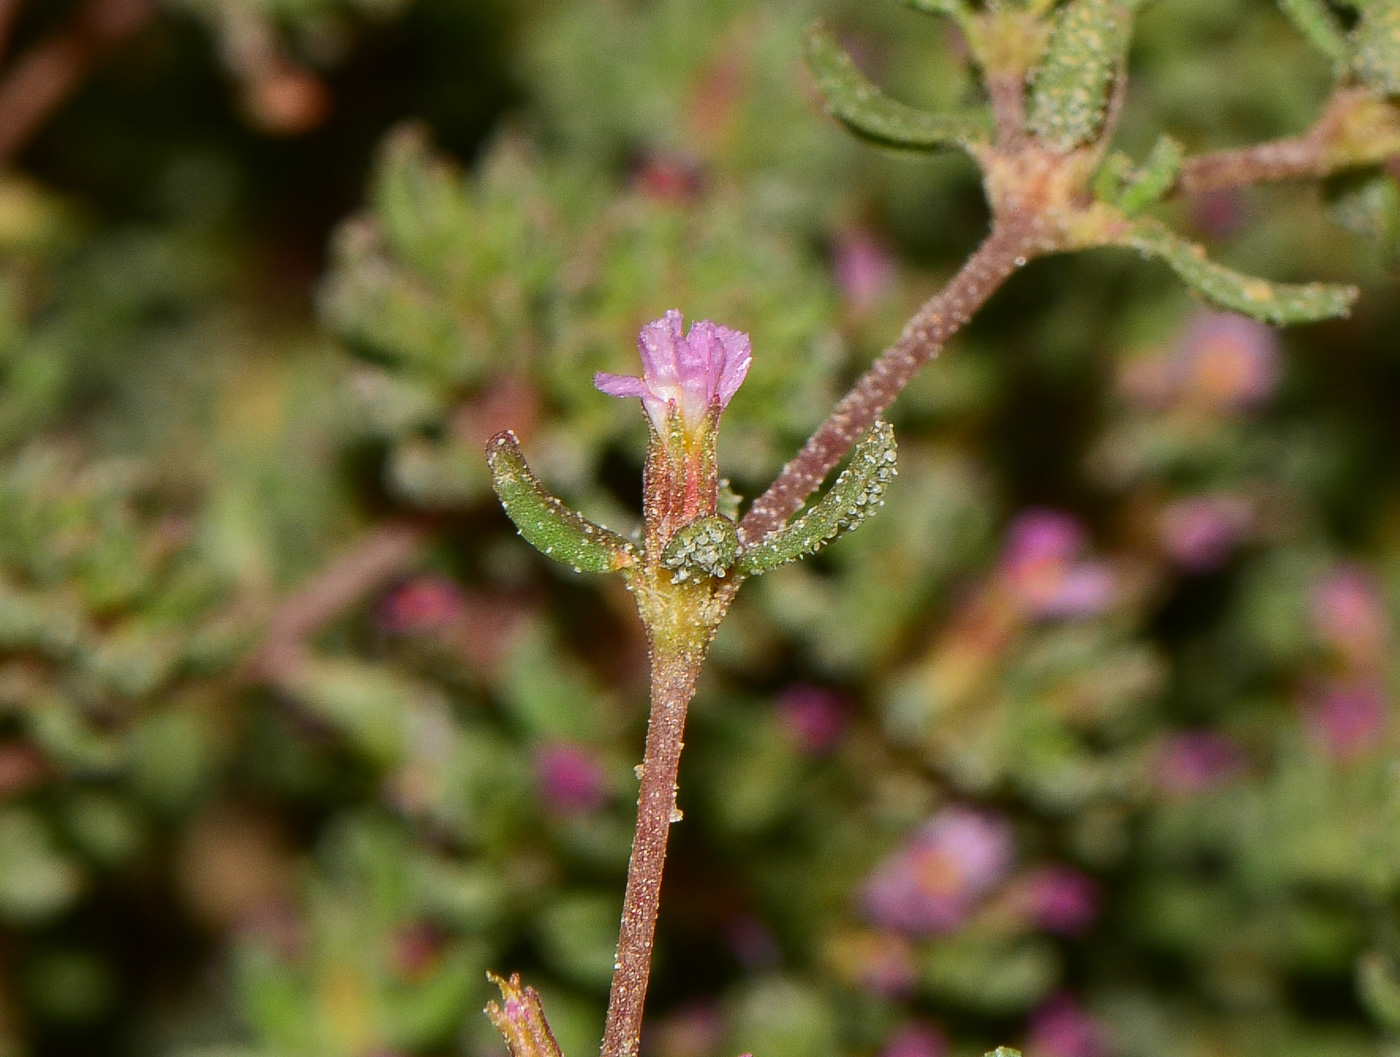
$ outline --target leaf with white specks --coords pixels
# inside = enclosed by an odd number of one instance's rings
[[[736,567],[744,575],[756,575],[815,552],[860,524],[883,503],[883,494],[896,473],[896,446],[893,427],[878,419],[865,433],[855,447],[848,465],[828,492],[803,515],[740,551]]]
[[[832,114],[858,135],[879,145],[907,150],[930,151],[956,147],[967,148],[988,141],[990,124],[985,115],[934,115],[893,100],[867,79],[825,25],[819,22],[809,30],[806,59]]]
[[[544,554],[579,571],[598,573],[612,572],[636,564],[636,554],[631,544],[621,536],[590,521],[568,507],[545,489],[528,467],[513,433],[506,431],[495,435],[487,446],[487,457],[495,490],[507,514],[525,539]]]
[[[1203,248],[1178,236],[1156,221],[1141,219],[1121,242],[1169,265],[1183,281],[1212,303],[1262,321],[1279,325],[1311,322],[1346,315],[1359,292],[1355,287],[1320,283],[1284,284],[1244,275],[1209,260]]]

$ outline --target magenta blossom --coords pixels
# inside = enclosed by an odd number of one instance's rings
[[[1033,508],[1019,514],[1008,527],[1005,547],[1000,562],[1004,581],[1014,598],[1029,615],[1039,618],[1082,618],[1101,614],[1112,606],[1117,589],[1112,570],[1103,562],[1079,558],[1088,541],[1087,532],[1075,518],[1059,511],[1041,508]]]
[[[1158,783],[1168,794],[1185,797],[1209,791],[1230,780],[1242,771],[1246,762],[1243,747],[1227,735],[1211,730],[1187,730],[1171,736],[1160,749],[1156,768]]]
[[[985,896],[1003,881],[1014,857],[1013,837],[1006,821],[968,809],[946,808],[916,832],[910,841],[874,871],[864,886],[863,901],[868,918],[880,925],[918,937],[953,931],[960,927]]]
[[[1177,566],[1185,572],[1196,574],[1216,571],[1225,565],[1248,527],[1250,514],[1247,504],[1238,497],[1224,494],[1191,497],[1176,501],[1163,510],[1159,519],[1159,531],[1166,549]]]
[[[789,687],[782,692],[777,703],[777,713],[780,725],[805,755],[815,757],[824,755],[837,746],[845,732],[847,724],[847,704],[836,691],[818,686],[799,683]]]
[[[1359,566],[1341,565],[1320,582],[1312,593],[1310,608],[1313,625],[1321,639],[1354,661],[1363,662],[1383,657],[1390,629],[1390,622],[1381,588],[1369,571]]]
[[[1334,759],[1344,761],[1363,754],[1377,746],[1384,734],[1391,707],[1384,686],[1377,681],[1362,679],[1350,682],[1341,681],[1322,687],[1304,707],[1305,719],[1313,739]]]
[[[893,1033],[880,1052],[880,1057],[945,1057],[949,1048],[947,1038],[936,1026],[921,1020],[907,1021]]]
[[[1026,1049],[1028,1057],[1106,1057],[1111,1052],[1106,1027],[1085,1010],[1071,996],[1062,993],[1054,996],[1031,1014]]]
[[[583,746],[569,742],[557,742],[541,746],[536,752],[534,761],[537,785],[543,800],[550,809],[561,814],[588,814],[600,809],[607,802],[609,795],[603,770],[590,752]]]
[[[683,318],[678,310],[668,310],[664,318],[643,326],[637,342],[644,370],[640,378],[600,372],[595,375],[595,387],[611,396],[641,398],[646,411],[658,433],[666,436],[668,408],[674,407],[686,432],[699,432],[713,405],[725,408],[746,377],[751,361],[751,345],[748,335],[703,319],[694,323],[687,334],[682,334]]]
[[[1081,872],[1065,866],[1048,866],[1033,873],[1027,880],[1026,892],[1031,916],[1038,926],[1054,934],[1072,936],[1081,934],[1092,925],[1098,913],[1100,898],[1099,887],[1093,880]]]

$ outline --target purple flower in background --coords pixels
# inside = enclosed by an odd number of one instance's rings
[[[597,810],[605,804],[608,798],[605,776],[598,762],[586,748],[574,743],[558,742],[542,746],[535,752],[534,765],[537,784],[541,797],[549,808],[562,814],[586,814]]]
[[[877,303],[888,293],[895,280],[897,271],[895,259],[886,245],[869,232],[862,229],[855,229],[847,232],[836,240],[832,250],[832,262],[835,279],[844,300],[857,312],[864,312]]]
[[[1259,406],[1271,396],[1279,380],[1279,343],[1275,332],[1267,326],[1235,313],[1202,312],[1188,325],[1181,339],[1176,356],[1176,368],[1182,395],[1213,408],[1230,411],[1244,411]]]
[[[777,703],[777,716],[780,724],[804,753],[810,756],[821,756],[833,749],[845,733],[847,722],[847,707],[841,695],[830,689],[808,684],[795,684],[782,691]]]
[[[1356,660],[1376,659],[1382,655],[1389,632],[1389,619],[1379,585],[1369,571],[1354,565],[1343,565],[1331,572],[1312,592],[1310,607],[1312,621],[1319,635],[1325,642]]]
[[[867,880],[861,896],[865,912],[875,923],[916,937],[950,932],[961,926],[980,900],[1004,879],[1014,854],[1011,830],[1007,822],[969,809],[954,807],[943,810],[914,834],[907,844],[878,867]]]
[[[916,1020],[907,1022],[894,1031],[880,1052],[880,1057],[945,1057],[948,1050],[947,1036],[935,1026],[925,1021]]]
[[[392,634],[404,635],[436,631],[450,626],[463,617],[465,605],[464,594],[454,582],[442,576],[423,576],[401,584],[389,592],[380,603],[377,620],[383,630]]]
[[[1193,730],[1179,733],[1169,738],[1162,747],[1157,762],[1157,781],[1166,793],[1181,796],[1189,796],[1214,789],[1239,773],[1245,762],[1243,750],[1235,740],[1217,731]]]
[[[1028,1057],[1106,1057],[1109,1052],[1109,1041],[1106,1028],[1086,1011],[1070,996],[1062,993],[1053,997],[1031,1014],[1026,1047]]]
[[[1044,618],[1067,618],[1091,616],[1104,612],[1112,603],[1116,585],[1111,571],[1105,563],[1078,559],[1087,544],[1087,535],[1081,524],[1067,513],[1035,507],[1017,516],[1009,527],[1000,565],[1004,581],[1022,607],[1033,616]]]
[[[1306,721],[1313,737],[1335,760],[1348,760],[1376,747],[1384,732],[1389,712],[1389,703],[1385,690],[1378,682],[1367,681],[1333,683],[1322,689],[1304,708]]]
[[[1036,871],[1026,879],[1026,895],[1031,916],[1038,926],[1052,933],[1067,936],[1079,935],[1089,928],[1097,916],[1100,898],[1099,886],[1087,875],[1066,866],[1049,866]]]
[[[725,408],[746,377],[751,361],[751,347],[748,335],[706,320],[695,321],[688,334],[682,335],[683,317],[679,311],[669,309],[664,318],[645,325],[639,334],[638,345],[643,367],[641,378],[600,372],[595,375],[594,385],[605,394],[621,397],[639,397],[659,435],[666,436],[668,407],[675,406],[685,431],[695,434],[701,427],[714,404]]]
[[[1249,512],[1247,504],[1239,497],[1227,495],[1193,497],[1177,501],[1166,507],[1160,515],[1159,528],[1164,546],[1176,565],[1187,573],[1205,573],[1217,570],[1226,564],[1248,526]]]

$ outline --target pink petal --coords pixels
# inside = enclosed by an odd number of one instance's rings
[[[722,406],[726,407],[745,379],[751,364],[752,359],[750,338],[747,334],[724,326],[717,326],[715,330],[725,352],[723,367],[719,375],[716,393]]]
[[[646,384],[642,378],[621,375],[605,372],[596,372],[594,380],[594,384],[597,389],[606,394],[618,397],[639,397],[644,395],[648,392]]]
[[[663,319],[652,322],[643,327],[638,336],[638,347],[643,365],[643,376],[653,387],[664,384],[675,384],[678,380],[678,350],[685,342],[682,334],[683,318],[679,311],[673,309],[667,311]]]

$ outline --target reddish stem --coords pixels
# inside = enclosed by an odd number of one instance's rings
[[[762,495],[756,499],[737,527],[742,541],[754,542],[781,526],[798,511],[863,433],[889,406],[922,366],[935,357],[945,344],[1020,265],[1037,252],[1040,230],[1033,215],[1014,214],[1000,218],[989,235],[949,283],[910,319],[899,339],[877,359]]]
[[[1294,179],[1326,177],[1340,168],[1333,154],[1338,143],[1348,138],[1348,123],[1361,108],[1375,105],[1374,95],[1365,88],[1347,87],[1334,90],[1325,110],[1314,125],[1302,135],[1277,139],[1240,148],[1209,153],[1184,160],[1177,189],[1186,195]],[[1348,165],[1363,164],[1368,158],[1348,159]],[[1387,147],[1383,139],[1375,139],[1376,146]],[[1382,155],[1369,160],[1376,162],[1384,160]]]
[[[672,651],[653,650],[651,685],[652,703],[641,778],[636,829],[629,866],[619,940],[601,1057],[637,1057],[668,838],[676,807],[676,785],[686,714],[705,652],[702,648]]]
[[[9,160],[25,146],[53,112],[74,92],[95,62],[113,46],[130,36],[156,12],[156,0],[91,0],[62,30],[28,50],[0,85],[0,164]]]

